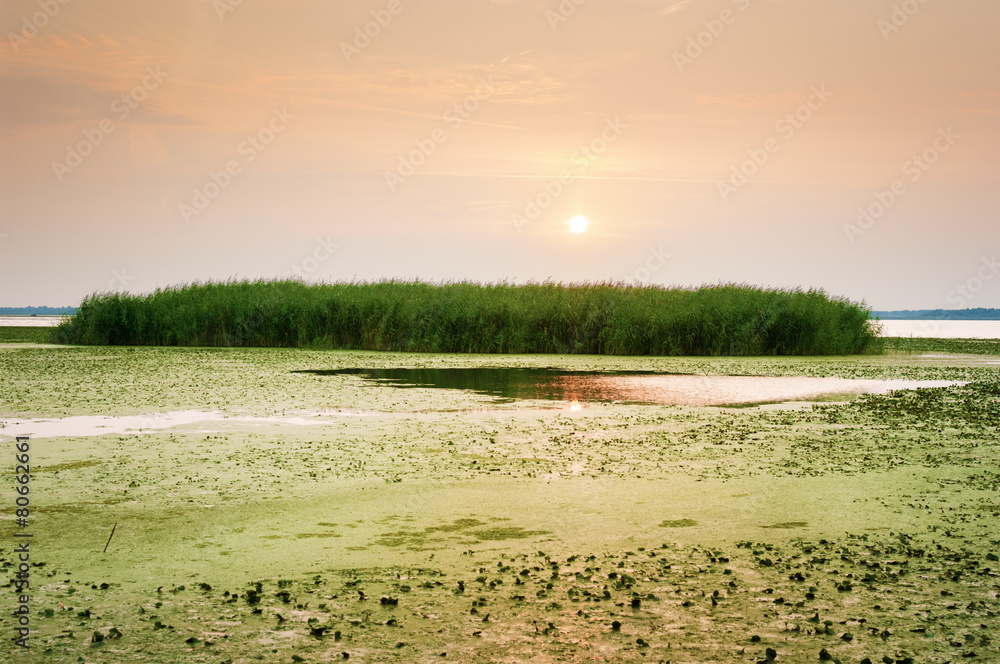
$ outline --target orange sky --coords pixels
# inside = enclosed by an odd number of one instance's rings
[[[821,287],[882,309],[1000,307],[1000,277],[995,261],[1000,233],[1000,3],[990,0],[575,0],[392,0],[320,2],[251,0],[33,1],[0,4],[0,306],[76,304],[86,293],[111,289],[139,291],[196,280],[299,274],[309,279],[635,280],[666,285],[732,281],[778,286]],[[586,233],[571,234],[566,222],[576,214],[591,220]]]

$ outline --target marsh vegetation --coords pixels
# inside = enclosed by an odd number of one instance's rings
[[[228,418],[152,430],[33,438],[31,525],[45,564],[31,569],[33,644],[44,660],[118,663],[345,661],[379,662],[780,661],[992,661],[998,657],[998,439],[1000,389],[994,356],[908,353],[848,357],[682,358],[587,356],[426,355],[309,349],[76,347],[0,344],[1,417],[70,420],[72,415],[139,415],[191,408],[211,409]],[[965,385],[860,397],[852,402],[739,409],[590,402],[578,410],[533,408],[473,389],[388,385],[351,370],[362,366],[376,376],[415,364],[434,372],[501,366],[535,371],[608,372],[964,381]],[[315,422],[248,426],[244,418],[313,417]],[[0,545],[0,566],[13,570],[17,553]],[[0,538],[11,543],[16,528],[11,519],[0,521]],[[15,616],[0,615],[0,629],[10,633]],[[996,353],[997,342],[976,346]]]
[[[945,661],[997,659],[1000,518],[998,341],[893,340],[887,353],[836,357],[628,357],[589,355],[425,354],[292,348],[56,346],[10,327],[0,346],[0,424],[32,420],[31,527],[44,564],[32,568],[32,647],[52,661],[164,664],[186,661],[518,662]],[[647,374],[704,379],[770,377],[957,381],[962,385],[860,396],[853,401],[737,408],[585,401],[580,409],[551,407],[569,394],[508,394],[477,379],[497,372],[539,378],[607,377],[628,380]],[[96,422],[96,431],[59,433],[44,428],[94,414],[138,421],[133,430]],[[157,415],[195,408],[214,415],[163,427]],[[0,545],[0,567],[13,570],[17,553]],[[15,522],[0,520],[0,540],[14,542]],[[0,614],[0,629],[11,634],[15,616]]]
[[[224,283],[204,283],[164,289],[145,295],[106,293],[86,297],[75,315],[57,328],[56,339],[64,344],[105,345],[300,347],[432,352],[492,353],[562,353],[677,356],[758,355],[845,355],[877,351],[879,339],[870,324],[868,307],[821,291],[767,289],[743,285],[707,286],[695,289],[629,286],[622,284],[481,284],[464,282],[440,285],[395,281],[309,285],[294,281],[233,281]]]

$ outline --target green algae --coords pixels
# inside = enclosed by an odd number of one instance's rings
[[[305,391],[287,372],[324,361],[329,366],[495,363],[498,358],[244,349],[8,348],[1,355],[3,417],[160,412],[190,407],[249,415],[343,409],[344,415],[325,425],[252,429],[237,425],[215,432],[179,431],[33,441],[33,532],[45,565],[32,568],[35,645],[53,661],[135,662],[332,660],[348,652],[352,661],[469,661],[719,661],[766,660],[769,647],[784,661],[816,661],[821,648],[842,661],[914,658],[918,661],[996,660],[997,606],[1000,376],[985,356],[816,358],[504,358],[513,365],[667,370],[718,373],[970,380],[966,386],[864,397],[848,403],[741,409],[600,405],[569,412],[491,405],[476,395],[363,387],[354,382]],[[661,528],[664,512],[696,521],[698,527]],[[12,545],[0,544],[0,564],[15,563]],[[3,520],[0,541],[12,542],[13,521]],[[119,526],[106,554],[100,553],[115,522]],[[0,629],[10,631],[12,616],[2,615]]]
[[[773,524],[760,526],[761,528],[774,529],[789,529],[804,528],[808,527],[808,523],[803,521],[788,521]]]
[[[499,541],[525,539],[544,536],[553,534],[549,531],[541,530],[529,530],[519,527],[490,528],[488,529],[474,531],[470,534],[480,541]]]

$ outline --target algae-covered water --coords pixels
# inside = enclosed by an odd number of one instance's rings
[[[14,433],[30,433],[30,517],[26,530],[15,522],[12,480],[0,526],[0,560],[8,580],[0,600],[15,607],[16,533],[31,532],[31,658],[51,662],[329,662],[360,662],[807,661],[988,661],[997,659],[1000,507],[1000,379],[995,354],[964,355],[935,347],[935,352],[842,358],[649,358],[405,354],[281,349],[83,348],[0,344],[0,436],[11,451]],[[751,398],[705,405],[655,403],[622,392],[647,390],[651,373],[713,394],[736,385]],[[934,386],[872,395],[878,381],[941,381]],[[810,391],[765,395],[768,378],[787,386],[809,380]],[[14,616],[0,614],[4,654],[13,653]],[[497,371],[531,380],[480,382]],[[448,386],[429,377],[447,375],[474,382]],[[862,381],[871,389],[842,391],[843,381]]]

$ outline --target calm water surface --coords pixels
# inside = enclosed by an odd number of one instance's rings
[[[587,402],[704,406],[741,406],[794,401],[818,401],[847,400],[863,393],[886,393],[893,390],[941,387],[962,384],[946,381],[854,380],[835,378],[688,375],[640,372],[588,372],[546,368],[452,368],[448,369],[366,369],[308,370],[295,373],[313,374],[320,383],[317,388],[322,390],[322,381],[357,378],[383,386],[385,390],[423,388],[460,390],[492,396],[497,404],[519,401],[530,410],[562,409],[571,411],[587,407]],[[336,411],[302,412],[268,416],[229,415],[216,411],[192,410],[129,416],[76,416],[54,419],[0,419],[0,441],[26,435],[35,439],[116,434],[146,434],[169,429],[192,431],[220,431],[262,426],[327,426],[344,417],[365,417],[386,415],[378,412],[341,409]],[[482,412],[493,409],[486,407],[468,412]]]
[[[891,337],[944,338],[951,339],[1000,339],[1000,321],[979,320],[975,321],[951,320],[887,320],[880,322],[883,327],[882,337]]]
[[[0,326],[7,327],[54,327],[63,321],[67,317],[61,316],[0,316]]]
[[[427,369],[423,368],[308,370],[295,372],[326,376],[358,376],[368,381],[394,388],[436,388],[464,390],[491,396],[502,402],[533,400],[576,402],[616,402],[637,404],[708,406],[743,405],[809,400],[846,400],[863,393],[887,393],[894,390],[949,386],[957,384],[949,381],[863,380],[836,378],[690,375],[626,371],[573,371],[554,368],[478,368]]]

